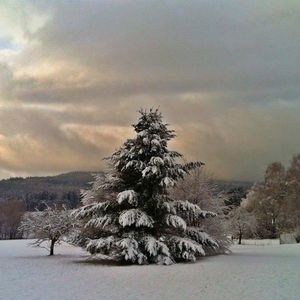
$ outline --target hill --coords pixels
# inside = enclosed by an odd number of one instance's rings
[[[88,187],[89,183],[93,180],[92,172],[81,172],[73,172],[62,174],[55,176],[18,178],[13,178],[2,180],[0,182],[0,201],[15,200],[20,200],[24,202],[26,206],[26,210],[32,210],[36,208],[43,208],[45,204],[62,203],[66,204],[71,208],[78,206],[80,199],[80,190]],[[243,197],[252,184],[251,182],[215,180],[218,190],[239,197]]]
[[[65,203],[72,208],[77,206],[80,200],[80,189],[86,188],[93,179],[91,172],[69,172],[71,173],[61,174],[56,176],[17,178],[13,178],[2,180],[0,182],[0,201],[13,200],[20,200],[24,202],[27,210],[31,210],[35,208],[41,208],[44,202],[51,204],[52,203]]]

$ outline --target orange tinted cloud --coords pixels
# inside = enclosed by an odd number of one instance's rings
[[[300,81],[299,5],[298,1],[273,1],[271,6],[255,1],[245,3],[222,1],[163,1],[100,1],[68,3],[64,1],[59,2],[25,1],[1,1],[0,9],[0,176],[45,174],[73,170],[85,170],[103,168],[102,157],[108,156],[123,140],[132,136],[131,124],[136,120],[138,108],[160,106],[167,120],[178,132],[178,138],[171,144],[190,158],[203,160],[217,177],[239,179],[258,179],[265,167],[272,159],[287,162],[293,154],[299,152],[300,144],[298,136],[300,105]]]

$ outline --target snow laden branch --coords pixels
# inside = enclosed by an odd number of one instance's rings
[[[205,256],[205,252],[202,246],[202,245],[191,239],[177,236],[172,236],[167,242],[168,245],[170,250],[172,251],[174,258],[180,261],[195,261],[197,256]]]
[[[217,216],[217,214],[213,212],[207,211],[202,210],[198,205],[191,203],[188,201],[184,201],[178,200],[173,202],[175,208],[177,212],[187,212],[193,214],[195,218],[199,218],[200,217],[204,218],[209,217],[213,217]]]
[[[131,210],[123,211],[121,214],[119,218],[119,223],[122,227],[134,225],[137,227],[145,226],[146,227],[153,227],[154,220],[144,212],[138,209],[129,209]]]
[[[187,226],[185,221],[180,217],[176,215],[167,214],[166,217],[165,221],[168,226],[171,226],[175,228],[181,228],[181,229],[185,230]]]
[[[120,205],[121,204],[125,201],[126,201],[130,204],[135,205],[137,204],[137,193],[133,190],[126,190],[124,191],[119,193],[117,197],[117,201]]]
[[[214,248],[218,248],[219,246],[217,242],[205,232],[202,231],[197,228],[193,227],[188,227],[186,230],[186,235],[193,240],[203,245]]]
[[[75,218],[80,219],[82,219],[90,217],[90,218],[98,214],[107,212],[109,208],[113,207],[113,203],[109,201],[105,201],[107,202],[102,202],[94,204],[95,203],[91,204],[81,207],[80,209],[74,211],[72,214]]]
[[[94,218],[89,220],[85,225],[86,228],[90,227],[94,228],[98,228],[98,229],[102,228],[103,229],[107,226],[111,225],[111,224],[115,223],[115,216],[113,215],[105,215],[102,217]]]

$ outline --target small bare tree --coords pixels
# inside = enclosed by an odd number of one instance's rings
[[[257,223],[256,225],[256,220],[253,214],[249,213],[246,209],[242,207],[235,208],[237,209],[232,210],[230,214],[229,215],[230,219],[229,220],[229,227],[233,235],[234,236],[238,238],[238,243],[241,244],[242,238],[243,238],[245,234],[251,235],[255,235],[256,231]]]
[[[37,239],[36,241],[32,243],[33,246],[46,248],[49,252],[49,255],[54,255],[54,248],[55,244],[61,242],[62,238],[66,236],[71,230],[75,225],[74,219],[70,213],[65,207],[59,208],[56,205],[52,208],[48,206],[44,211],[38,211],[27,213],[25,214],[20,226],[19,229],[22,232]],[[43,245],[47,242],[50,244],[49,247]]]

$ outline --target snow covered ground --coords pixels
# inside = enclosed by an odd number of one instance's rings
[[[57,256],[49,257],[44,249],[27,247],[28,241],[0,241],[0,300],[38,300],[49,299],[53,300],[100,299],[207,299],[240,299],[273,299],[300,299],[300,244],[292,245],[264,246],[233,246],[233,254],[204,258],[194,264],[179,264],[171,266],[109,266],[83,262],[86,254],[80,249],[65,245],[57,246]]]

